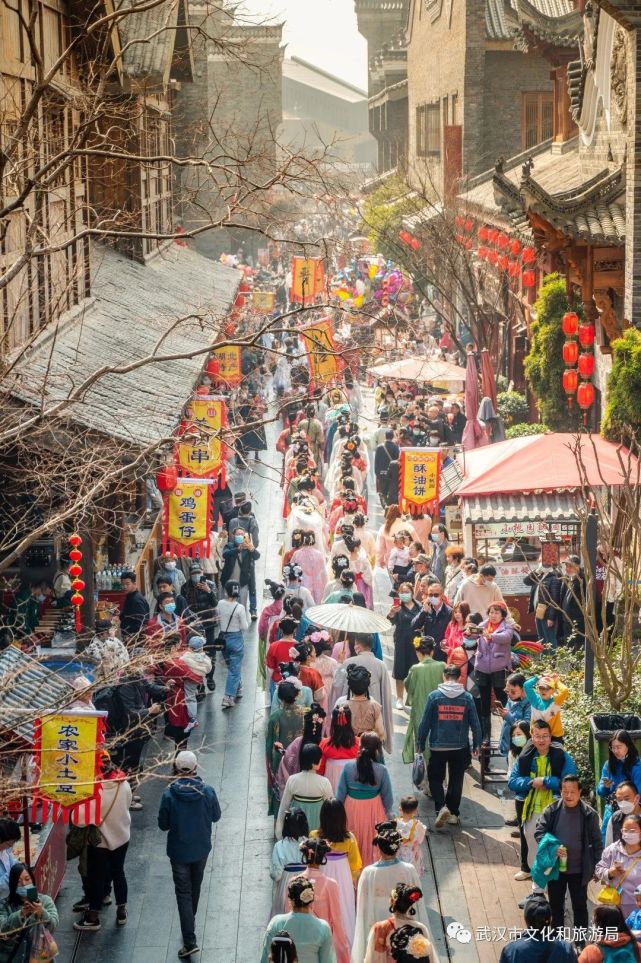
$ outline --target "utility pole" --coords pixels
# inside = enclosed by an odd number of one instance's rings
[[[586,602],[589,591],[595,606],[596,604],[596,574],[598,527],[597,512],[593,507],[588,514],[585,529],[586,551],[588,565],[585,572],[586,582]],[[584,647],[584,693],[592,696],[594,688],[594,654],[592,645],[586,633]]]

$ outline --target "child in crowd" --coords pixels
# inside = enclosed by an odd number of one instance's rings
[[[554,672],[539,676],[534,676],[526,680],[523,687],[527,698],[531,705],[531,722],[542,719],[548,723],[550,727],[553,741],[562,741],[564,732],[563,724],[561,716],[561,707],[568,697],[568,689]]]
[[[403,532],[398,532],[394,537],[394,545],[389,553],[388,562],[388,572],[395,588],[403,581],[407,578],[412,565],[409,549],[410,536]]]
[[[508,677],[506,683],[506,692],[508,699],[506,706],[498,709],[503,719],[499,745],[500,752],[503,756],[507,756],[509,752],[510,734],[513,724],[524,720],[529,722],[532,714],[532,707],[525,694],[525,676],[519,672],[515,672]]]
[[[184,701],[189,721],[184,730],[186,735],[198,726],[197,717],[197,699],[198,693],[211,669],[211,660],[204,652],[205,638],[201,636],[192,636],[189,640],[187,650],[180,655],[179,661],[186,670],[183,679]]]
[[[418,801],[415,795],[407,795],[400,800],[400,810],[401,816],[397,820],[397,828],[401,835],[402,841],[398,856],[400,860],[413,864],[420,878],[423,874],[424,870],[423,852],[422,846],[425,839],[427,828],[417,817],[418,809]]]

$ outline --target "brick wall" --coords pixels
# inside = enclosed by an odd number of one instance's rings
[[[479,161],[478,172],[492,168],[498,156],[511,157],[524,150],[522,143],[522,122],[523,94],[530,92],[552,91],[554,85],[550,79],[550,64],[539,57],[504,51],[489,51],[485,56],[484,125],[483,147]]]

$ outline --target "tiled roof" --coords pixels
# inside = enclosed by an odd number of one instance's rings
[[[506,494],[482,496],[475,496],[465,500],[466,516],[472,523],[495,522],[557,522],[576,520],[577,502],[574,493],[559,493],[551,492],[535,494]]]
[[[131,11],[118,22],[124,74],[129,78],[159,84],[167,77],[171,64],[176,59],[180,74],[189,73],[191,53],[186,31],[180,29],[187,21],[185,0],[162,0],[159,4],[137,12],[136,8],[143,5],[140,0],[120,0],[116,5],[117,11],[126,10]],[[184,46],[181,51],[179,38]]]
[[[589,178],[583,169],[577,144],[560,154],[547,142],[533,150],[522,154],[471,181],[468,190],[459,196],[462,207],[481,213],[490,221],[506,223],[522,234],[528,230],[527,211],[535,211],[569,237],[609,245],[623,245],[625,238],[625,181],[622,170],[603,170]],[[531,157],[533,161],[532,169],[527,175],[522,166]]]
[[[101,368],[126,366],[154,355],[175,355],[206,348],[213,343],[237,289],[240,277],[239,272],[175,245],[144,265],[96,244],[93,253],[94,278],[91,286],[96,303],[57,332],[54,342],[48,329],[16,363],[8,393],[20,401],[37,404],[44,384],[47,406],[65,398]],[[79,400],[63,410],[64,417],[102,434],[117,438],[139,449],[171,435],[178,424],[183,407],[190,398],[206,360],[205,352],[192,358],[158,361],[121,373],[108,373],[93,383]],[[198,316],[179,322],[191,314]]]
[[[14,732],[30,746],[33,742],[34,719],[43,711],[62,708],[71,701],[73,694],[73,687],[62,677],[12,645],[0,653],[0,730]]]
[[[582,33],[582,17],[575,9],[573,0],[486,0],[486,34],[489,40],[518,40],[523,24],[541,37],[555,44],[574,43]]]

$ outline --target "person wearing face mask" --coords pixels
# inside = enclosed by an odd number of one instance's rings
[[[495,581],[497,572],[495,567],[490,564],[483,564],[477,572],[467,577],[460,586],[454,599],[454,604],[463,601],[467,602],[472,612],[486,612],[491,604],[496,601],[503,601],[502,591]]]
[[[575,929],[588,928],[587,887],[603,852],[598,813],[581,798],[581,783],[577,775],[566,775],[561,782],[561,798],[548,805],[539,818],[534,835],[539,843],[547,833],[553,836],[560,842],[556,853],[560,861],[558,879],[549,879],[547,887],[548,898],[552,911],[552,929],[564,927],[564,914],[566,891],[570,894]]]
[[[206,578],[198,561],[191,563],[190,578],[185,587],[184,591],[187,604],[183,617],[185,621],[195,632],[204,634],[205,639],[204,654],[210,659],[211,666],[206,679],[207,687],[210,692],[215,690],[214,676],[216,651],[215,647],[218,617],[217,613],[218,597],[214,583]]]
[[[436,644],[435,653],[435,659],[445,662],[448,657],[442,647],[447,628],[452,618],[452,608],[444,602],[442,586],[438,583],[429,584],[427,595],[424,599],[422,607],[415,616],[412,627],[415,632],[423,632],[434,638]]]
[[[186,646],[186,625],[182,617],[178,616],[176,610],[177,606],[174,596],[169,593],[164,593],[158,597],[158,614],[151,619],[145,628],[145,634],[148,641],[148,645],[151,649],[166,650],[176,645]]]
[[[597,794],[606,801],[602,829],[604,839],[612,812],[612,798],[617,786],[624,780],[630,781],[635,785],[637,793],[641,793],[641,761],[635,745],[629,733],[625,730],[617,730],[610,739],[608,758],[602,768],[601,777],[596,789]]]
[[[165,576],[170,579],[174,590],[178,595],[186,581],[186,577],[177,565],[177,558],[174,553],[167,551],[158,559],[159,565],[154,581],[155,591],[156,597],[159,594],[158,583],[160,577]]]
[[[255,561],[260,557],[251,540],[251,536],[242,528],[230,529],[230,538],[223,550],[224,565],[220,581],[225,584],[230,581],[238,582],[240,588],[239,603],[246,607],[249,598],[250,586],[255,582]]]
[[[527,792],[523,790],[515,794],[515,801],[516,819],[512,821],[506,821],[506,825],[515,825],[519,827],[510,833],[511,837],[519,839],[520,847],[520,869],[513,877],[518,880],[525,880],[530,878],[530,867],[528,861],[528,847],[527,840],[523,831],[522,818],[523,808]],[[514,765],[530,738],[530,723],[524,720],[512,725],[508,738],[508,765]]]
[[[53,900],[45,894],[37,893],[37,897],[34,901],[27,900],[28,890],[36,885],[32,870],[21,863],[16,863],[11,869],[9,876],[9,892],[7,897],[0,905],[0,960],[4,963],[26,963],[30,960],[31,940],[33,929],[37,924],[43,924],[50,933],[54,932],[58,924],[59,916]]]
[[[623,820],[629,814],[641,815],[641,796],[634,783],[627,781],[622,781],[616,788],[614,796],[616,804],[616,808],[607,824],[604,846],[609,846],[614,842],[620,840]]]
[[[110,620],[97,620],[95,626],[95,635],[87,647],[82,653],[83,658],[94,663],[93,679],[96,686],[114,684],[120,671],[129,663],[130,657],[126,648],[116,635],[116,629]]]
[[[418,660],[413,642],[414,636],[414,622],[420,610],[413,596],[413,585],[408,582],[403,582],[399,585],[398,598],[398,603],[393,604],[387,614],[387,618],[394,625],[394,658],[392,675],[395,680],[396,690],[396,710],[404,710],[404,683],[412,666],[416,664]]]
[[[603,884],[615,887],[619,890],[621,900],[619,906],[625,918],[636,908],[635,890],[641,883],[641,816],[631,814],[623,817],[621,839],[606,847],[595,869],[595,875]]]

